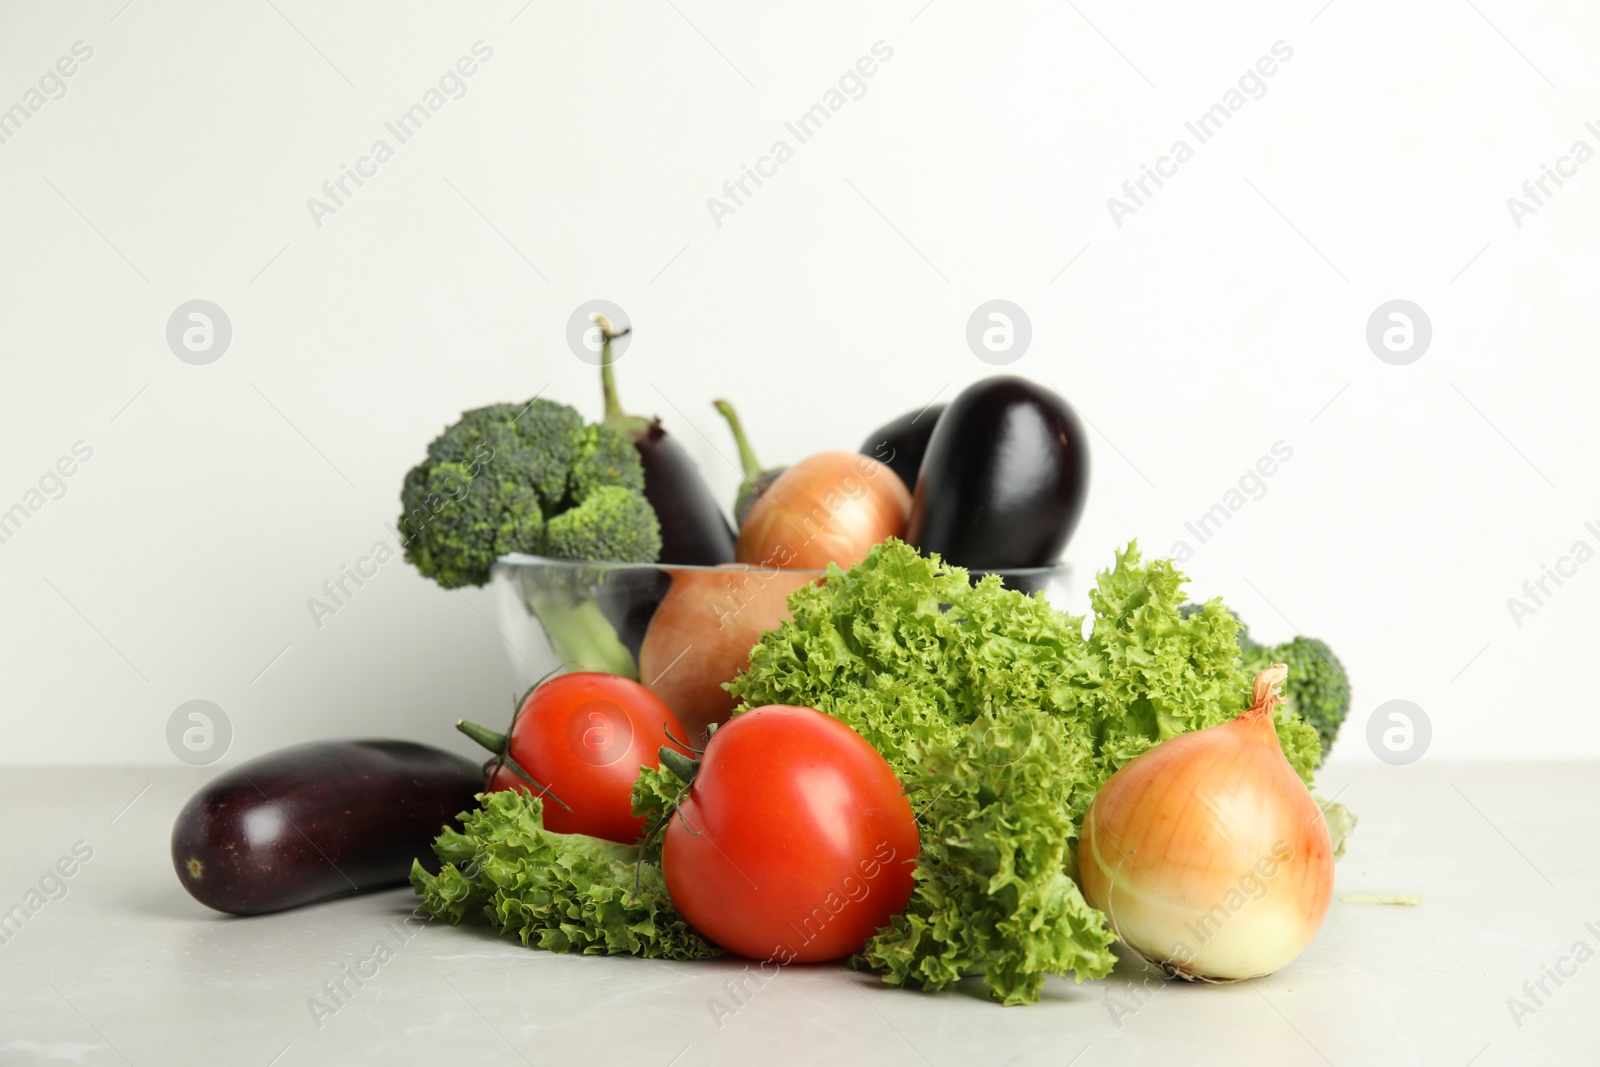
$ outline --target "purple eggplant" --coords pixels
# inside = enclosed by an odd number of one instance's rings
[[[442,750],[407,741],[360,740],[305,743],[250,760],[220,775],[191,798],[176,818],[171,843],[173,861],[180,882],[201,904],[239,916],[267,913],[347,894],[406,884],[414,857],[431,864],[431,844],[442,826],[476,804],[475,796],[483,787],[483,773],[478,764]]]
[[[881,461],[895,471],[910,490],[914,491],[930,438],[947,405],[928,405],[919,411],[909,412],[875,430],[858,451]]]
[[[1088,445],[1078,419],[1064,399],[1050,389],[1018,377],[1003,376],[982,380],[963,391],[942,413],[927,444],[914,493],[906,540],[925,552],[937,553],[949,562],[978,571],[1046,566],[1056,562],[1081,516],[1088,483]]]

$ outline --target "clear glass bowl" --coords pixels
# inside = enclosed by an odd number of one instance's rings
[[[823,577],[826,571],[741,569],[697,566],[559,560],[521,554],[502,556],[492,568],[491,584],[497,603],[501,629],[515,675],[527,686],[547,675],[572,670],[598,670],[637,678],[640,649],[653,616],[675,583],[742,581],[752,583],[762,597],[781,597],[794,588]],[[1062,608],[1071,592],[1069,566],[1060,565],[979,572],[1000,574],[1007,586],[1029,593],[1042,593],[1055,607]],[[737,591],[729,598],[735,609],[740,605]]]

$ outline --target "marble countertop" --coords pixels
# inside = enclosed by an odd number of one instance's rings
[[[1362,820],[1338,869],[1334,902],[1319,936],[1296,962],[1269,978],[1222,987],[1162,983],[1131,960],[1102,982],[1051,981],[1040,1004],[1005,1009],[986,1000],[979,985],[934,996],[898,990],[833,966],[790,967],[752,993],[729,993],[742,961],[690,964],[546,954],[480,930],[405,922],[414,898],[405,888],[245,920],[212,913],[185,895],[172,871],[167,842],[175,812],[212,771],[162,768],[11,768],[0,771],[0,911],[37,904],[25,922],[0,928],[0,1064],[241,1065],[245,1067],[395,1063],[545,1064],[578,1062],[666,1067],[708,1064],[1055,1065],[1271,1063],[1277,1065],[1600,1063],[1600,767],[1589,765],[1413,765],[1335,764],[1324,771],[1320,791],[1350,806]],[[323,985],[378,954],[377,972],[329,1011]],[[1354,893],[1421,894],[1417,908],[1345,902]]]

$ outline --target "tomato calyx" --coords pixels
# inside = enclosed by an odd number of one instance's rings
[[[667,733],[668,739],[700,758],[691,758],[670,746],[662,746],[658,751],[662,764],[674,773],[687,787],[691,786],[700,768],[705,747],[697,748],[673,736],[669,730]],[[706,727],[707,745],[718,728],[718,723],[711,723]],[[665,814],[668,818],[676,810],[675,806]]]
[[[679,741],[668,729],[667,740],[694,753],[698,758],[691,759],[670,745],[661,745],[661,764],[683,780],[683,792],[688,792],[688,787],[694,784],[694,776],[699,773],[699,766],[706,756],[706,750],[703,746],[698,749],[686,741]],[[717,723],[706,723],[706,744],[710,745],[710,738],[717,736]],[[661,820],[663,826],[667,821],[678,808],[675,804]]]
[[[500,733],[467,720],[458,720],[456,724],[457,729],[493,754],[484,766],[487,781],[491,781],[501,767],[505,767],[532,787],[534,796],[548,798],[569,812],[573,810],[547,787],[536,780],[509,755],[510,736],[515,730],[517,720],[530,695],[546,679],[540,679],[519,699],[515,700],[512,720],[507,732]]]
[[[659,819],[649,827],[640,841],[640,855],[636,865],[636,893],[638,889],[639,873],[645,855],[657,837],[663,833],[684,802],[700,769],[705,748],[697,748],[677,738],[668,729],[667,736],[671,741],[692,753],[697,758],[692,758],[669,746],[663,746],[658,750],[662,765],[684,782],[683,787],[662,813]],[[706,727],[707,746],[718,729],[718,724],[712,723]]]

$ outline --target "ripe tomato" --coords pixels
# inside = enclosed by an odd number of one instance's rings
[[[832,960],[857,952],[872,933],[907,905],[919,839],[912,809],[889,765],[873,747],[846,725],[811,708],[770,705],[734,717],[711,737],[687,798],[665,832],[662,867],[670,897],[686,920],[723,948],[748,957],[781,963]]]
[[[631,845],[642,835],[642,822],[631,814],[631,788],[642,766],[659,767],[659,747],[672,743],[666,733],[682,739],[683,731],[669,707],[638,682],[608,674],[584,672],[556,676],[533,690],[522,705],[511,731],[509,757],[568,807],[545,797],[543,819],[546,829],[561,833],[581,833]],[[533,789],[510,769],[491,760],[487,791],[516,788]]]

